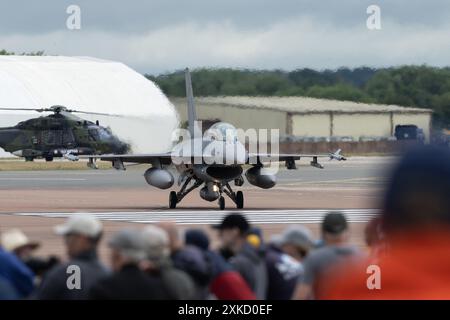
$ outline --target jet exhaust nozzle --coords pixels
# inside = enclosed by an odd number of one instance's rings
[[[148,184],[158,188],[161,189],[167,189],[173,186],[174,182],[174,178],[172,174],[168,171],[163,169],[155,168],[149,168],[144,174],[145,179]]]
[[[259,166],[254,166],[246,171],[245,175],[249,183],[258,187],[265,189],[269,189],[275,186],[276,184],[276,176],[267,172],[265,172],[265,169]]]

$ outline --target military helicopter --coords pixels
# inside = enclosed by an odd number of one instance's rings
[[[73,161],[78,161],[78,155],[86,155],[110,153],[117,154],[123,154],[130,151],[130,145],[122,141],[116,136],[112,132],[109,127],[107,128],[100,126],[99,121],[93,122],[85,120],[74,115],[73,113],[96,115],[119,116],[119,115],[72,110],[60,105],[56,105],[48,108],[0,108],[0,110],[34,111],[39,112],[52,112],[53,114],[23,121],[12,127],[0,128],[0,147],[6,151],[20,157],[24,157],[26,161],[32,161],[36,158],[43,158],[47,161],[52,161],[54,157],[63,157]]]

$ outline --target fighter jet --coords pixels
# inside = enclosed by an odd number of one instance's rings
[[[196,114],[190,72],[186,68],[185,76],[188,116],[189,139],[184,140],[176,145],[171,152],[156,154],[112,154],[83,156],[89,160],[88,166],[95,168],[96,159],[111,161],[114,168],[120,170],[125,170],[125,163],[149,163],[152,167],[145,171],[144,176],[147,183],[160,189],[169,189],[174,185],[175,179],[170,169],[174,167],[179,172],[178,183],[181,187],[178,192],[172,190],[169,195],[169,208],[175,208],[186,195],[200,187],[200,198],[210,202],[217,200],[220,209],[225,210],[225,200],[223,193],[232,200],[238,209],[244,208],[244,196],[242,191],[233,191],[230,184],[240,187],[244,184],[244,165],[252,166],[245,171],[245,176],[250,184],[265,189],[273,188],[276,184],[276,176],[271,170],[267,170],[267,163],[284,162],[287,169],[296,169],[296,161],[303,157],[313,159],[310,163],[314,167],[323,169],[322,165],[318,162],[318,158],[327,158],[341,161],[347,159],[339,152],[324,154],[293,154],[249,153],[242,142],[238,139],[237,130],[233,125],[223,122],[216,123],[207,130],[208,134],[203,135],[199,129]]]

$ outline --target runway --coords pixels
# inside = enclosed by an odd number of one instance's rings
[[[225,215],[232,213],[237,211],[200,210],[156,210],[144,212],[139,211],[133,212],[89,212],[101,220],[108,221],[142,223],[155,223],[165,221],[171,221],[181,225],[209,225],[219,223]],[[318,209],[314,210],[239,210],[239,213],[244,214],[252,224],[293,224],[297,223],[304,224],[309,224],[320,223],[324,215],[331,210],[323,210]],[[358,223],[367,222],[379,212],[375,209],[344,209],[339,211],[345,214],[350,223]],[[12,215],[21,216],[32,216],[52,218],[66,218],[78,213],[65,212],[67,213],[55,212],[36,212],[34,213],[16,213]]]
[[[143,165],[128,166],[126,171],[108,170],[66,170],[44,171],[2,171],[0,166],[0,190],[11,189],[52,189],[56,188],[73,189],[122,188],[145,188],[149,190],[154,190],[146,184],[143,175],[148,166]],[[393,161],[393,157],[354,157],[344,162],[330,161],[326,160],[322,162],[326,169],[317,169],[310,166],[304,161],[299,161],[298,170],[285,170],[282,166],[277,174],[278,186],[292,186],[304,184],[314,184],[318,185],[341,182],[345,185],[349,183],[353,184],[359,180],[378,180],[383,177]]]
[[[0,212],[8,213],[15,212],[89,212],[147,212],[167,209],[169,190],[162,190],[149,186],[145,181],[143,175],[148,165],[128,166],[127,171],[105,170],[67,170],[45,171],[0,171]],[[269,190],[260,189],[247,183],[242,187],[232,187],[236,190],[243,190],[245,198],[245,209],[250,210],[325,209],[369,209],[378,207],[380,192],[384,185],[388,171],[394,161],[393,157],[353,157],[344,162],[324,160],[325,169],[316,169],[301,161],[298,166],[298,170],[290,170],[280,169],[277,175],[277,185]],[[177,205],[177,210],[185,210],[213,212],[217,209],[217,203],[201,200],[198,190],[194,190]],[[235,207],[231,200],[226,197],[226,209],[231,209]],[[171,190],[178,190],[175,184]]]

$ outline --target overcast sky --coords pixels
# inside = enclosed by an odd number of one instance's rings
[[[450,66],[450,0],[387,0],[383,1],[349,0],[186,0],[144,0],[122,1],[92,0],[43,0],[39,1],[19,0],[0,0],[0,49],[18,52],[44,50],[47,54],[91,56],[121,61],[140,72],[154,74],[188,67],[230,67],[289,70],[306,67],[317,69],[362,66],[388,66],[408,64],[425,64],[437,66]],[[66,10],[71,3],[81,7],[81,30],[69,30],[66,26],[67,15]],[[381,8],[381,30],[369,30],[366,25],[367,7],[373,3]]]

